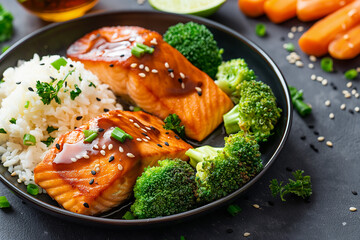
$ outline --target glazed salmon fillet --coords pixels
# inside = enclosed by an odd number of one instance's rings
[[[156,117],[143,112],[130,112],[118,110],[114,110],[93,119],[84,125],[59,137],[53,146],[48,152],[41,163],[37,165],[34,171],[35,182],[40,186],[65,209],[79,214],[94,215],[106,211],[122,203],[130,197],[136,180],[146,166],[156,165],[157,161],[166,158],[179,158],[183,160],[187,160],[185,153],[191,146],[179,138],[174,132],[163,129],[163,122]],[[123,143],[110,136],[114,127],[118,127],[134,138],[126,139]],[[83,130],[95,130],[99,135],[91,142],[85,142]]]
[[[233,103],[225,93],[221,91],[210,77],[190,63],[182,54],[164,41],[159,33],[138,27],[118,26],[120,27],[105,27],[87,34],[69,47],[67,54],[71,59],[83,62],[86,68],[98,76],[101,81],[108,84],[115,94],[129,97],[138,106],[146,111],[164,119],[170,114],[177,114],[185,127],[187,137],[200,141],[207,137],[222,121],[222,116],[233,107]],[[154,48],[154,53],[146,54],[139,58],[132,55],[131,50],[138,42]]]

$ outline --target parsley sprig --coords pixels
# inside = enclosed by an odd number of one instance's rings
[[[186,137],[185,136],[185,127],[180,125],[181,121],[178,115],[176,114],[170,114],[165,118],[164,123],[166,124],[162,127],[167,130],[172,130],[176,133],[182,138]]]
[[[291,179],[289,179],[289,184],[288,182],[285,186],[281,180],[280,184],[277,179],[273,179],[270,183],[271,183],[269,186],[273,196],[275,197],[279,194],[282,201],[286,201],[284,197],[287,194],[291,193],[296,195],[305,199],[311,196],[312,192],[311,177],[307,175],[303,176],[304,171],[302,170],[298,170],[292,173],[295,179],[295,181]]]

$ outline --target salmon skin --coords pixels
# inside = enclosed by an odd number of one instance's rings
[[[40,186],[65,209],[76,213],[88,215],[95,215],[108,210],[122,203],[131,196],[136,179],[143,171],[146,166],[155,166],[158,160],[169,158],[179,158],[183,160],[188,159],[185,153],[191,146],[176,136],[174,132],[163,129],[163,122],[155,116],[142,112],[130,112],[118,110],[114,110],[93,119],[84,125],[59,137],[42,161],[36,167],[34,171],[35,182]],[[114,127],[118,127],[132,136],[133,140],[127,139],[122,143],[110,136]],[[91,143],[84,141],[84,131],[89,129],[97,131],[98,135]]]
[[[94,31],[86,35],[71,45],[66,52],[71,59],[84,63],[85,67],[98,76],[100,80],[109,85],[115,94],[130,97],[135,104],[144,110],[163,119],[174,113],[179,116],[184,126],[187,137],[200,141],[207,137],[222,121],[222,116],[233,107],[233,103],[225,93],[221,91],[210,77],[190,63],[182,54],[164,41],[159,33],[138,27],[120,26],[116,27],[105,27]],[[139,58],[132,55],[131,50],[136,43],[141,43],[154,48],[153,54],[146,54]]]

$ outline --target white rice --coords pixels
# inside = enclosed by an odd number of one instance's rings
[[[122,107],[116,104],[116,99],[113,93],[109,90],[107,85],[101,84],[97,77],[89,71],[85,69],[82,63],[72,61],[67,58],[67,65],[60,68],[58,71],[50,64],[61,57],[59,56],[48,56],[40,58],[36,53],[33,59],[26,62],[22,61],[17,68],[9,68],[3,73],[3,77],[4,82],[0,84],[0,128],[2,128],[8,133],[4,134],[0,134],[0,151],[1,161],[3,164],[13,176],[18,176],[18,183],[24,182],[25,184],[34,183],[34,176],[33,171],[35,167],[42,159],[49,148],[51,148],[52,144],[48,147],[42,142],[50,136],[55,138],[81,125],[99,114],[104,113],[104,109],[110,110]],[[59,104],[53,99],[49,105],[45,105],[37,93],[36,81],[51,83],[52,80],[50,76],[56,79],[54,85],[60,80],[64,79],[70,71],[74,71],[66,77],[67,87],[63,86],[58,93],[61,103]],[[27,146],[23,144],[23,140],[24,134],[30,134],[36,137],[36,145],[32,146]],[[75,84],[83,91],[73,101],[70,96],[70,92],[75,89]],[[59,129],[49,134],[47,131],[48,125]],[[8,121],[13,118],[17,119],[15,125]],[[26,101],[29,101],[29,107],[25,108]],[[97,87],[89,86],[91,82]],[[75,120],[79,116],[83,117],[79,120]],[[35,91],[29,91],[30,87]]]

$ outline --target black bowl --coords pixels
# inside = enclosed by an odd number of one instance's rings
[[[64,23],[53,24],[31,34],[13,45],[0,59],[0,73],[4,72],[5,68],[16,66],[18,60],[30,60],[35,52],[41,56],[56,54],[65,55],[66,48],[80,37],[91,31],[104,26],[127,25],[139,26],[164,33],[169,26],[182,22],[192,21],[206,25],[212,32],[219,46],[224,49],[224,60],[236,58],[244,58],[248,64],[255,72],[259,79],[269,85],[277,98],[279,107],[283,110],[282,115],[271,138],[266,143],[261,145],[262,158],[264,163],[264,168],[257,176],[235,192],[223,198],[201,207],[182,213],[166,217],[138,220],[121,220],[123,208],[118,208],[100,216],[86,216],[70,212],[59,207],[57,203],[45,194],[34,196],[28,194],[24,185],[17,183],[16,177],[11,177],[4,166],[0,165],[0,178],[2,182],[23,199],[32,203],[36,207],[48,213],[81,223],[114,226],[140,226],[170,223],[183,220],[209,211],[227,203],[240,195],[260,178],[275,160],[284,145],[290,130],[292,117],[292,105],[286,82],[277,66],[264,51],[241,35],[222,25],[206,19],[165,13],[142,11],[117,11],[91,15]],[[213,134],[201,143],[190,142],[194,145],[208,144],[214,146],[223,146],[223,129],[221,125]]]

